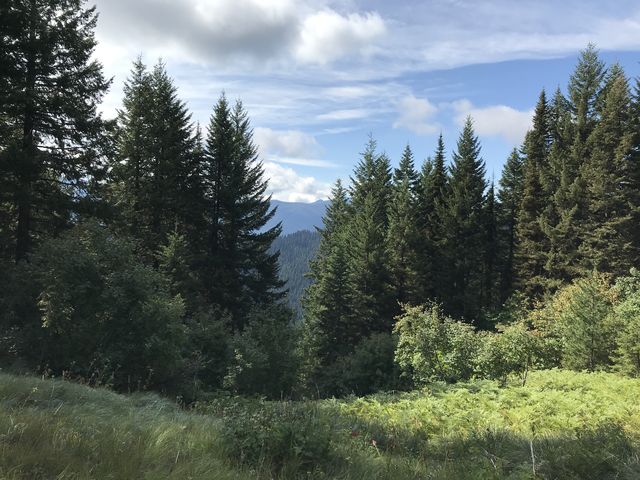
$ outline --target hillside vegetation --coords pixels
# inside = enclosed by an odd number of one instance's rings
[[[533,373],[526,387],[513,384],[503,388],[493,381],[476,381],[454,385],[436,384],[423,390],[402,394],[381,394],[369,397],[299,402],[273,402],[225,397],[199,404],[193,411],[183,411],[176,405],[153,394],[123,396],[104,390],[95,390],[65,381],[0,374],[0,479],[126,479],[157,478],[190,479],[232,478],[467,479],[509,478],[514,479],[635,479],[640,475],[640,381],[603,373],[580,373],[552,370]]]

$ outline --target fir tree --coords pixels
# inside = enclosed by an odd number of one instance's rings
[[[546,205],[543,212],[541,222],[548,244],[548,249],[546,253],[545,272],[547,289],[554,290],[572,279],[576,272],[575,260],[577,253],[577,226],[573,217],[578,211],[572,192],[577,192],[581,184],[575,183],[576,173],[571,156],[572,146],[575,136],[575,126],[572,120],[571,105],[558,88],[550,106],[550,124],[552,143],[549,155],[548,166],[543,172],[543,187],[545,191]]]
[[[6,234],[11,245],[5,251],[11,250],[15,259],[25,259],[32,249],[32,244],[43,234],[56,232],[70,224],[74,215],[93,200],[94,187],[104,174],[101,156],[104,146],[104,125],[96,109],[111,83],[103,77],[101,64],[92,58],[96,44],[94,33],[97,17],[94,7],[86,8],[83,0],[20,0],[2,3],[0,7],[0,36],[2,43],[0,50],[0,153],[0,205],[10,226]]]
[[[513,293],[514,271],[514,261],[516,246],[516,226],[521,204],[524,180],[523,175],[523,161],[518,150],[514,148],[503,169],[498,196],[497,215],[497,229],[498,259],[500,302],[504,302]]]
[[[483,297],[482,304],[484,308],[491,310],[499,306],[498,297],[497,261],[498,255],[497,230],[496,205],[495,198],[495,187],[492,181],[487,194],[484,209],[484,231],[486,236],[485,240],[486,248],[484,262],[484,273],[481,291]]]
[[[544,270],[548,248],[546,244],[546,237],[542,229],[542,216],[546,203],[543,182],[543,171],[547,169],[550,143],[549,112],[544,89],[540,95],[535,110],[532,129],[527,133],[524,145],[525,160],[524,165],[524,180],[521,205],[516,228],[517,238],[517,247],[515,252],[516,276],[518,288],[530,297],[537,297],[542,294],[545,288]]]
[[[339,179],[332,190],[332,195],[323,220],[323,228],[319,230],[321,237],[320,244],[316,258],[310,265],[310,275],[313,281],[305,293],[304,304],[305,311],[304,342],[309,355],[315,356],[324,365],[331,363],[340,356],[349,353],[353,347],[355,334],[350,331],[351,316],[348,277],[346,228],[349,220],[349,208],[347,194]]]
[[[198,138],[193,133],[193,126],[185,104],[177,96],[177,90],[161,62],[150,73],[139,58],[135,63],[130,77],[125,84],[125,95],[118,119],[117,154],[113,167],[113,181],[112,189],[115,201],[119,208],[118,222],[120,229],[139,239],[146,252],[153,253],[166,243],[168,236],[177,230],[184,235],[189,246],[194,252],[202,246],[201,233],[204,228],[202,177],[203,173],[202,156],[198,149]]]
[[[388,157],[383,154],[376,154],[375,143],[371,138],[355,170],[351,190],[353,216],[348,227],[348,250],[349,282],[350,286],[353,336],[350,340],[353,345],[371,333],[391,330],[394,308],[390,286],[390,278],[385,244],[388,222],[388,206],[391,188],[391,177]]]
[[[416,188],[418,175],[415,170],[412,151],[407,144],[404,151],[399,167],[394,173],[393,186],[389,210],[389,228],[387,234],[387,247],[392,285],[395,293],[395,300],[397,304],[403,304],[409,302],[414,304],[419,301],[418,254],[417,250],[419,237],[419,231],[416,222]]]
[[[448,181],[447,170],[445,164],[445,148],[442,133],[439,137],[434,159],[426,161],[423,165],[418,183],[417,206],[417,222],[420,233],[421,240],[418,251],[419,259],[417,268],[421,286],[419,295],[422,301],[433,298],[443,299],[445,292],[448,272],[446,259],[442,252],[444,239],[444,232],[445,200],[447,196]]]
[[[637,167],[632,160],[634,133],[631,115],[631,99],[627,80],[623,72],[619,69],[611,69],[614,74],[610,76],[604,89],[605,96],[600,120],[589,137],[589,147],[592,153],[587,162],[582,166],[581,173],[586,186],[586,218],[580,252],[585,270],[589,271],[594,269],[618,275],[626,274],[638,259],[638,246],[634,244],[633,234],[638,207]]]
[[[208,249],[205,261],[206,269],[204,274],[209,302],[229,312],[234,330],[242,330],[248,313],[253,308],[271,304],[283,296],[282,285],[278,273],[278,254],[268,252],[271,244],[281,231],[280,223],[267,231],[262,229],[276,212],[270,206],[270,197],[264,195],[268,184],[263,178],[263,167],[257,156],[247,115],[239,101],[232,110],[223,94],[214,108],[208,130],[205,148],[206,194],[208,218]]]
[[[484,228],[484,205],[486,185],[484,162],[480,156],[480,144],[474,132],[471,118],[467,118],[457,144],[457,149],[453,154],[453,160],[444,215],[444,254],[450,267],[450,281],[447,285],[447,296],[444,300],[444,305],[453,315],[461,316],[472,322],[481,309],[482,299],[480,294],[483,277],[486,248],[486,240]]]

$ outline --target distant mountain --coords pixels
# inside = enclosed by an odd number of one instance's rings
[[[306,275],[309,271],[309,261],[313,259],[316,255],[320,240],[319,232],[304,230],[278,237],[272,244],[271,251],[280,251],[279,258],[280,276],[286,283],[288,294],[287,300],[289,305],[294,311],[298,320],[302,318],[302,314],[301,299],[307,286],[312,282]]]
[[[315,231],[315,226],[322,227],[322,218],[329,202],[324,200],[319,200],[313,203],[291,202],[287,202],[276,200],[272,200],[271,205],[278,208],[274,217],[265,228],[269,228],[274,226],[281,220],[283,228],[282,234],[285,235],[303,230]]]

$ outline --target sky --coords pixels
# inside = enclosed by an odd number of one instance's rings
[[[309,202],[326,198],[337,177],[347,181],[370,134],[396,166],[404,146],[410,143],[418,167],[434,151],[438,135],[442,132],[449,159],[465,118],[470,115],[480,140],[489,178],[499,179],[502,167],[511,150],[520,145],[531,122],[532,111],[542,87],[551,94],[559,87],[564,91],[579,54],[590,42],[596,44],[606,64],[621,63],[630,79],[640,75],[640,3],[635,0],[567,0],[560,2],[545,0],[395,0],[94,0],[99,13],[96,54],[114,83],[102,106],[105,117],[114,116],[122,101],[122,86],[137,55],[151,66],[161,58],[192,113],[194,122],[207,126],[213,106],[223,91],[230,100],[241,99],[248,112],[274,199]]]

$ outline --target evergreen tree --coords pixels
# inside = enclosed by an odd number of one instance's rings
[[[444,302],[445,307],[455,316],[461,316],[470,321],[474,320],[482,307],[482,299],[480,294],[483,278],[486,249],[486,239],[484,227],[484,206],[486,185],[484,160],[480,157],[480,144],[474,132],[472,120],[468,117],[457,143],[457,149],[454,153],[445,208],[444,227],[444,254],[450,267],[450,281],[447,285],[447,295]]]
[[[484,209],[484,231],[486,236],[485,240],[486,248],[484,262],[484,276],[481,290],[483,297],[482,303],[483,307],[492,310],[499,306],[498,295],[498,280],[497,275],[498,271],[498,252],[496,207],[494,183],[492,181],[487,194]]]
[[[168,76],[163,64],[158,63],[150,73],[139,58],[135,63],[130,77],[125,84],[123,106],[118,118],[117,156],[113,166],[113,193],[120,213],[118,222],[123,230],[139,239],[146,252],[156,252],[165,243],[168,236],[177,229],[184,234],[187,242],[193,250],[202,245],[201,234],[204,228],[202,174],[202,156],[198,149],[198,137],[192,134],[193,126],[185,104],[177,96],[177,90]]]
[[[523,160],[518,150],[514,148],[503,169],[498,196],[497,215],[497,226],[498,260],[500,303],[506,301],[513,291],[514,273],[514,259],[516,247],[516,226],[520,208],[524,183],[523,174]]]
[[[208,219],[208,247],[204,277],[209,302],[229,312],[234,330],[242,330],[249,310],[271,304],[283,296],[282,285],[278,273],[278,254],[269,252],[272,242],[281,232],[281,224],[267,230],[262,229],[276,212],[270,208],[270,198],[265,195],[267,186],[262,165],[258,160],[247,115],[239,101],[232,110],[223,94],[216,104],[209,126],[205,149],[206,194]]]
[[[549,242],[546,264],[547,289],[554,290],[584,272],[580,266],[583,262],[579,256],[580,246],[585,236],[586,206],[586,179],[581,173],[583,166],[591,156],[591,146],[588,139],[597,122],[602,95],[602,82],[605,76],[605,68],[593,44],[582,52],[577,66],[570,79],[568,90],[570,99],[566,101],[558,92],[554,101],[554,124],[552,130],[553,144],[550,156],[550,173],[546,178],[556,178],[558,183],[546,213],[543,219],[544,230]],[[550,182],[546,189],[552,191],[556,185]]]
[[[390,289],[390,277],[385,244],[388,222],[388,207],[391,188],[391,178],[389,161],[385,154],[377,154],[375,142],[371,138],[356,168],[351,190],[353,216],[348,227],[348,253],[350,302],[352,313],[351,325],[354,337],[350,339],[353,345],[372,333],[390,331],[392,324],[392,317],[395,310]]]
[[[544,89],[540,95],[533,118],[533,127],[527,134],[524,145],[525,160],[524,165],[524,180],[521,205],[516,228],[517,238],[517,246],[515,254],[516,270],[516,280],[518,288],[530,297],[537,297],[542,294],[545,288],[545,281],[544,270],[548,248],[546,244],[546,237],[542,229],[542,216],[546,203],[543,182],[543,172],[547,167],[551,136],[549,125],[549,112]]]
[[[439,137],[434,159],[426,161],[423,166],[419,179],[417,199],[417,222],[421,235],[419,250],[418,273],[421,287],[419,296],[423,301],[434,298],[442,299],[446,293],[447,277],[448,270],[446,259],[442,252],[444,239],[444,232],[445,200],[447,196],[448,181],[447,170],[445,164],[445,148],[442,133]]]
[[[350,331],[351,310],[348,277],[346,228],[349,220],[349,206],[346,191],[339,179],[332,190],[332,196],[323,219],[323,228],[319,230],[321,237],[317,258],[310,264],[310,275],[313,281],[305,293],[304,303],[305,311],[305,346],[308,350],[307,357],[314,356],[324,365],[331,363],[341,356],[347,354],[351,351],[356,334]]]
[[[419,231],[416,222],[416,188],[418,175],[415,170],[412,151],[407,144],[404,151],[399,167],[394,173],[393,186],[389,210],[389,228],[387,234],[387,247],[392,285],[396,304],[417,303],[419,299],[418,252]]]
[[[97,17],[94,7],[86,8],[83,0],[17,0],[0,4],[0,36],[2,43],[0,50],[0,125],[0,207],[8,221],[8,227],[3,233],[10,245],[1,250],[11,251],[16,260],[25,259],[32,249],[32,244],[42,235],[56,232],[70,224],[77,213],[93,200],[94,186],[104,173],[103,164],[100,160],[104,146],[104,125],[96,109],[111,83],[103,77],[101,64],[92,58],[96,44],[94,33]]]
[[[619,275],[626,274],[638,259],[638,245],[634,244],[633,232],[636,227],[637,214],[639,205],[637,175],[638,168],[632,160],[634,133],[631,115],[631,99],[627,79],[621,69],[611,69],[614,74],[610,76],[604,89],[606,93],[600,119],[589,138],[590,157],[580,170],[586,186],[586,220],[584,226],[584,237],[580,249],[583,266],[587,271],[594,269]]]

